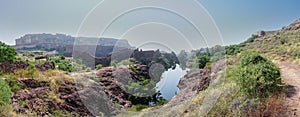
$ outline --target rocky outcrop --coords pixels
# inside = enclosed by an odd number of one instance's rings
[[[211,74],[210,70],[202,69],[194,69],[190,71],[182,78],[181,78],[177,86],[180,90],[180,91],[177,95],[173,97],[171,101],[165,105],[164,106],[164,107],[175,106],[180,106],[184,105],[194,96],[200,91],[204,90],[210,85],[210,81],[211,77],[210,76]]]
[[[4,62],[0,63],[0,70],[4,72],[11,73],[17,70],[23,69],[27,69],[25,68],[29,67],[29,64],[25,62],[21,61],[16,61],[18,62]]]
[[[299,30],[300,28],[300,19],[297,19],[297,20],[288,26],[283,28],[283,30],[287,31],[288,30]]]
[[[59,110],[68,111],[71,113],[76,113],[81,116],[92,116],[92,115],[81,100],[81,98],[77,92],[75,83],[70,82],[66,81],[64,83],[60,84],[59,89],[56,95],[58,96],[61,95],[59,99],[64,101],[61,103],[49,98],[49,93],[51,92],[51,88],[45,82],[37,81],[33,79],[22,79],[18,80],[26,87],[29,88],[16,92],[14,92],[12,98],[12,104],[14,108],[15,111],[19,113],[25,113],[26,110],[28,110],[35,113],[40,116],[44,116],[51,115],[53,114],[53,110]]]
[[[31,89],[35,88],[44,87],[49,87],[49,83],[45,81],[39,81],[32,79],[19,79],[20,84],[21,83],[26,87]]]
[[[40,71],[54,70],[55,69],[55,65],[54,62],[45,62],[47,63],[35,65],[36,69]]]
[[[101,81],[99,82],[103,83],[104,89],[105,92],[110,99],[114,102],[120,104],[123,109],[131,107],[131,104],[129,100],[128,101],[129,97],[129,94],[122,89],[113,79],[105,78],[103,78],[99,80]]]
[[[11,73],[17,70],[26,69],[30,66],[28,63],[22,61],[18,61],[16,62],[4,62],[0,63],[0,70],[7,73]],[[44,71],[51,70],[55,69],[55,64],[52,62],[45,62],[47,63],[35,65],[35,68],[40,71]]]
[[[150,78],[148,74],[148,69],[147,65],[143,65],[135,64],[131,66],[132,69],[129,68],[124,66],[125,67],[115,67],[117,68],[109,67],[103,68],[97,71],[97,75],[99,78],[98,82],[100,82],[105,92],[108,96],[114,103],[118,103],[123,109],[131,107],[131,104],[129,100],[129,95],[130,95],[128,91],[126,93],[126,89],[130,80],[131,81],[135,82],[144,80],[140,77],[142,76],[145,78]],[[134,72],[133,69],[136,71],[138,71],[138,73]]]
[[[210,72],[211,74],[210,70],[204,69],[194,69],[188,72],[190,73],[187,74],[182,78],[180,80],[178,84],[179,85],[177,85],[180,90],[187,89],[192,89],[192,91],[198,90],[201,91],[205,89],[209,86],[210,82]]]

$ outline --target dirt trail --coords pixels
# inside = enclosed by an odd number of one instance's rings
[[[286,103],[288,108],[288,112],[289,116],[298,116],[300,117],[300,66],[295,65],[285,62],[281,62],[278,64],[281,69],[281,74],[284,82],[288,84],[288,89]]]

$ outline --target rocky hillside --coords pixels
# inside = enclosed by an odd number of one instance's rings
[[[225,47],[226,52],[216,52],[219,53],[226,53],[228,54],[226,58],[214,63],[209,69],[196,69],[189,72],[182,78],[178,85],[180,92],[168,103],[160,107],[146,109],[139,113],[129,112],[124,112],[119,115],[120,117],[127,116],[146,117],[156,115],[179,117],[183,116],[187,117],[200,116],[255,116],[299,116],[299,106],[297,106],[300,97],[298,92],[300,88],[299,79],[300,75],[297,69],[300,65],[300,19],[295,21],[295,22],[288,26],[276,31],[260,31],[254,34],[246,42],[239,44]],[[282,82],[286,83],[287,87],[287,91],[280,91],[273,95],[262,100],[258,99],[253,99],[246,96],[240,91],[235,79],[238,77],[237,72],[237,66],[239,63],[241,55],[239,53],[248,50],[258,50],[260,54],[272,61],[279,67],[281,68],[281,76]]]
[[[300,18],[292,24],[277,31],[260,31],[254,34],[246,42],[236,45],[226,46],[225,50],[216,48],[212,55],[205,53],[215,49],[209,48],[205,51],[198,53],[195,62],[199,62],[200,56],[205,55],[204,59],[210,59],[205,64],[204,69],[192,69],[182,78],[178,84],[180,92],[167,103],[156,93],[147,96],[142,92],[153,92],[155,86],[164,70],[170,68],[179,61],[173,54],[164,54],[157,51],[141,51],[137,49],[131,57],[134,61],[118,61],[112,65],[107,63],[112,63],[115,61],[110,61],[112,55],[106,56],[107,60],[106,68],[101,66],[96,70],[89,70],[71,73],[55,69],[55,64],[48,62],[41,64],[31,65],[25,62],[3,62],[0,66],[1,75],[0,84],[2,85],[6,83],[12,92],[10,98],[4,101],[8,104],[0,106],[0,116],[93,116],[97,115],[101,116],[140,117],[152,117],[153,115],[177,117],[212,116],[279,116],[299,116],[299,95],[300,83],[299,79],[300,53]],[[28,35],[23,37],[19,43],[24,43],[36,46],[31,39],[41,38],[45,40],[52,38],[59,40],[65,38],[69,38],[61,42],[66,44],[72,41],[72,37],[61,35]],[[149,69],[154,66],[153,62],[159,63],[164,67],[156,66],[157,68]],[[10,93],[1,91],[1,94],[6,94],[0,98],[6,98]],[[154,106],[149,106],[149,103],[162,104]],[[224,58],[216,55],[223,55],[224,53],[228,54]],[[121,53],[118,57],[129,56]],[[120,65],[123,62],[128,64]],[[92,59],[97,58],[93,55]],[[248,79],[252,80],[247,82]],[[224,47],[216,46],[220,48]]]
[[[51,64],[47,63],[35,66],[40,71],[31,71],[28,64],[23,62],[15,62],[8,65],[13,66],[11,70],[5,66],[0,68],[1,71],[7,70],[10,74],[5,73],[0,77],[8,83],[11,88],[12,93],[11,100],[11,104],[6,107],[0,107],[0,111],[0,116],[18,116],[63,116],[61,115],[70,116],[93,116],[101,114],[105,116],[110,116],[115,115],[126,109],[130,108],[134,103],[148,103],[148,98],[141,97],[137,97],[127,88],[132,85],[128,83],[139,83],[151,78],[149,75],[149,67],[146,65],[135,64],[129,67],[128,66],[112,67],[106,67],[95,71],[80,73],[73,73],[69,74],[58,70],[54,70],[50,67],[45,72],[46,67]],[[7,65],[5,62],[0,65]],[[1,109],[6,108],[9,110],[1,110]],[[157,82],[159,80],[151,79]]]
[[[300,65],[300,61],[298,60],[300,57],[300,18],[293,23],[286,27],[284,27],[280,30],[274,31],[261,31],[255,35],[258,35],[250,41],[249,39],[250,43],[247,43],[244,49],[257,49],[267,57],[273,60],[285,61],[289,61],[295,64],[296,64]]]

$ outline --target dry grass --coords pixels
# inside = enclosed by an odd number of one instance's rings
[[[0,116],[3,117],[37,117],[37,115],[28,111],[27,110],[24,114],[20,114],[14,111],[14,108],[10,105],[3,105],[1,106],[0,107]]]
[[[249,116],[254,117],[282,117],[287,116],[287,109],[284,105],[283,107],[284,103],[285,95],[283,94],[278,94],[269,98],[259,106],[257,107],[257,111],[253,112],[248,112]]]

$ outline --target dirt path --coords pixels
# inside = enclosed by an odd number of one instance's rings
[[[288,84],[288,89],[286,103],[288,108],[288,112],[289,116],[298,116],[300,117],[300,66],[295,65],[285,62],[281,62],[278,64],[281,69],[281,74],[284,82]]]

